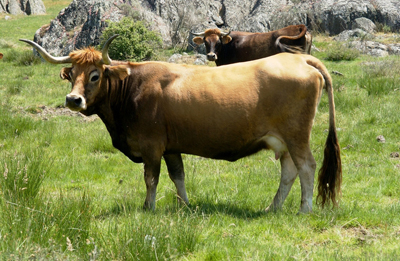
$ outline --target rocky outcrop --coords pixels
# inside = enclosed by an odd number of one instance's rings
[[[362,53],[365,54],[378,57],[384,57],[390,55],[400,55],[400,44],[386,44],[382,43],[382,39],[377,39],[374,35],[367,32],[358,28],[354,30],[347,30],[342,32],[338,35],[333,38],[336,41],[342,42],[345,45],[358,50]]]
[[[51,23],[43,26],[37,30],[33,39],[50,53],[56,55],[68,55],[72,50],[88,46],[89,45],[95,45],[99,44],[102,29],[106,27],[106,19],[116,21],[123,17],[121,13],[120,14],[118,8],[109,1],[96,0],[86,1],[74,0],[67,8],[63,9]]]
[[[23,14],[29,15],[40,14],[45,14],[46,10],[42,0],[0,0],[0,13],[4,12],[9,13],[14,15]]]
[[[374,25],[383,24],[395,31],[400,30],[400,6],[397,0],[326,0],[322,1],[310,0],[193,0],[96,0],[82,1],[74,0],[69,7],[65,9],[48,25],[42,27],[35,33],[35,40],[52,53],[58,55],[65,55],[73,49],[89,45],[97,45],[103,29],[107,26],[107,20],[116,21],[125,16],[134,14],[136,18],[148,21],[153,30],[157,31],[161,34],[166,46],[172,46],[178,44],[187,44],[191,46],[189,31],[200,31],[210,27],[253,32],[265,32],[278,29],[291,24],[306,24],[309,30],[324,32],[330,35],[336,35],[344,31],[358,28],[367,31],[374,31]]]
[[[71,4],[60,12],[57,17],[48,24],[43,26],[37,30],[34,37],[34,41],[38,43],[52,54],[57,56],[69,54],[72,50],[82,48],[91,45],[99,45],[103,29],[108,25],[108,21],[114,22],[129,14],[126,5],[124,1],[104,0],[93,0],[87,1],[73,0]],[[140,18],[151,22],[152,30],[158,30],[167,44],[171,43],[167,27],[163,20],[145,8],[140,8]],[[129,10],[135,7],[128,5]]]

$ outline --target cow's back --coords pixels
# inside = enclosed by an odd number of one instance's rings
[[[306,53],[310,53],[312,38],[310,34],[306,35],[307,29],[305,25],[292,25],[274,31],[263,33],[254,33],[234,31],[230,33],[232,40],[228,43],[223,45],[218,55],[218,59],[216,62],[217,66],[241,62],[250,61],[267,57],[283,52]]]

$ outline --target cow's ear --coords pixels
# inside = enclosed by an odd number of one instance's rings
[[[232,39],[231,36],[227,35],[225,36],[223,36],[222,39],[222,43],[225,44],[229,43]]]
[[[70,77],[71,73],[72,67],[65,67],[61,69],[60,75],[61,79],[71,81],[71,75]]]
[[[202,44],[204,41],[202,37],[194,37],[193,40],[194,43],[198,45]]]
[[[117,66],[107,66],[105,70],[105,76],[111,78],[119,78],[120,80],[124,80],[126,77],[130,75],[131,71],[131,69],[126,65],[119,65]]]

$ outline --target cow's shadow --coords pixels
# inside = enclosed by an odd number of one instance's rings
[[[262,217],[268,216],[273,213],[266,213],[264,208],[255,209],[245,205],[232,202],[212,202],[208,200],[197,199],[197,200],[188,205],[182,205],[175,202],[169,202],[168,204],[161,206],[157,206],[155,211],[147,210],[143,209],[143,205],[137,203],[137,202],[132,201],[121,203],[115,203],[107,210],[98,216],[104,218],[108,216],[117,216],[129,212],[136,212],[158,213],[163,212],[167,214],[173,213],[184,212],[188,214],[199,215],[225,215],[241,219],[256,219]]]
[[[193,213],[197,213],[201,215],[205,214],[206,215],[213,215],[218,214],[231,216],[235,218],[246,219],[255,219],[264,216],[268,214],[262,209],[256,210],[249,207],[244,206],[229,202],[220,202],[216,203],[208,201],[197,200],[194,204],[190,204],[187,208]]]

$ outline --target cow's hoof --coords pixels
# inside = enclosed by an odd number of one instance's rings
[[[143,210],[148,211],[153,211],[155,210],[155,206],[152,204],[148,204],[150,203],[145,202],[143,206]]]
[[[277,211],[278,209],[277,208],[272,206],[271,204],[270,206],[269,206],[265,209],[265,213],[273,213]]]

